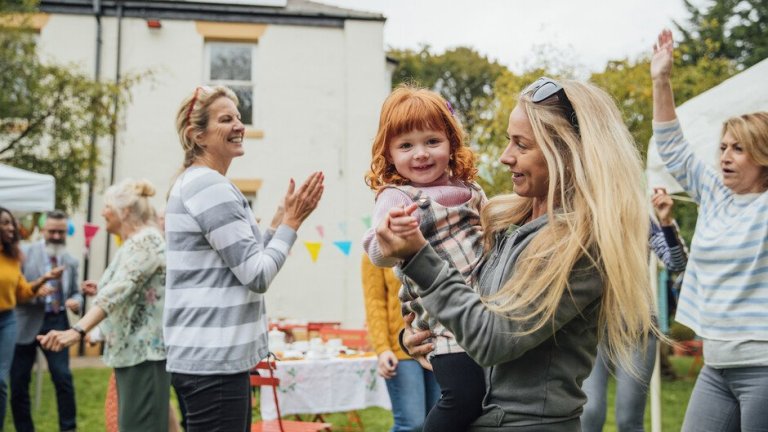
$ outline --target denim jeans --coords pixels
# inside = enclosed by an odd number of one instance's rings
[[[22,345],[16,345],[11,370],[11,406],[14,424],[17,432],[31,432],[35,430],[31,415],[29,390],[33,366],[36,358],[36,350],[39,345],[36,341],[30,344]],[[55,389],[58,411],[59,428],[63,431],[76,429],[76,406],[73,380],[69,365],[69,349],[58,352],[43,350]],[[69,323],[65,312],[57,314],[46,314],[40,334],[46,334],[51,330],[65,330],[69,328]]]
[[[651,335],[648,340],[648,345],[645,350],[639,349],[632,353],[633,364],[639,377],[635,377],[620,365],[615,366],[616,388],[615,407],[616,423],[618,432],[644,432],[644,417],[649,383],[654,368],[657,339]],[[598,353],[592,372],[582,385],[582,389],[586,394],[588,399],[581,417],[581,425],[584,432],[602,431],[605,422],[607,401],[606,397],[608,377],[610,372],[604,350],[598,345]]]
[[[173,386],[184,401],[187,411],[186,432],[250,432],[251,416],[251,396],[249,371],[230,375],[195,375],[176,373],[171,373],[171,381]]]
[[[704,366],[697,378],[685,415],[682,432],[735,432],[742,431],[747,432],[768,431],[768,367],[748,367],[720,369]]]
[[[394,419],[394,425],[390,432],[411,432],[420,431],[427,414],[440,397],[440,389],[431,371],[425,370],[416,360],[399,360],[396,370],[396,375],[392,378],[385,380],[391,402]]]
[[[0,431],[2,431],[5,420],[7,401],[7,387],[9,372],[11,366],[17,333],[17,325],[15,311],[13,309],[0,312]]]

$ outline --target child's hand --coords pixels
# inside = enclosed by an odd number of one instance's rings
[[[391,209],[376,229],[376,237],[383,256],[388,257],[406,260],[414,255],[427,243],[418,227],[418,222],[412,214],[418,206],[414,203],[404,208],[396,207]]]
[[[674,203],[671,197],[669,196],[664,188],[654,188],[654,193],[652,197],[652,203],[658,218],[662,226],[671,226],[673,223],[672,211]]]

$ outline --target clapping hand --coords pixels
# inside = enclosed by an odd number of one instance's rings
[[[284,198],[284,202],[285,212],[283,218],[283,222],[295,230],[297,230],[308,216],[315,210],[322,196],[324,189],[323,181],[324,177],[323,173],[318,171],[310,175],[304,183],[300,186],[298,190],[295,190],[295,183],[293,179],[290,180],[288,190]]]
[[[672,32],[668,29],[664,29],[659,35],[656,43],[653,48],[653,55],[651,59],[651,76],[653,81],[668,81],[671,75],[673,60],[673,43]]]

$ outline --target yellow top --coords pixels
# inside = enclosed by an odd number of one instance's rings
[[[11,258],[0,251],[0,311],[6,311],[14,308],[17,302],[25,302],[35,296],[31,286],[24,277],[21,271],[21,264],[19,260]]]
[[[399,334],[404,327],[404,322],[401,313],[400,302],[398,298],[398,293],[401,283],[391,268],[381,268],[374,265],[365,253],[363,254],[362,265],[362,280],[366,317],[370,340],[377,355],[390,349],[399,360],[411,358],[400,348],[398,339]]]

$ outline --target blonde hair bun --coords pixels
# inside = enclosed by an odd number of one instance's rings
[[[135,187],[136,191],[139,196],[145,197],[149,197],[154,196],[156,192],[154,186],[146,179],[136,180]]]

